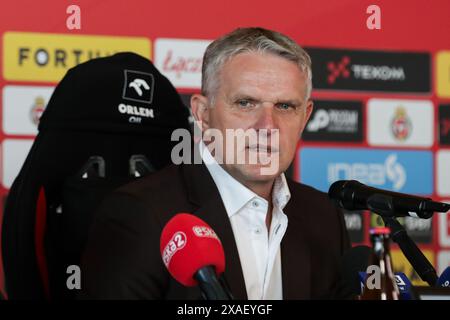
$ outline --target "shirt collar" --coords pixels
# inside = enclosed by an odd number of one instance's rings
[[[264,201],[266,201],[238,181],[227,172],[223,167],[219,165],[206,146],[203,141],[200,141],[199,148],[201,156],[218,189],[228,215],[230,217],[237,213],[250,201],[255,198],[258,198]],[[278,207],[281,211],[286,206],[291,196],[284,173],[276,178],[272,193],[273,206]]]

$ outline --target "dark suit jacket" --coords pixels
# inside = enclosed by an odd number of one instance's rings
[[[238,253],[229,219],[217,188],[205,165],[172,165],[161,171],[120,188],[105,200],[99,211],[90,235],[81,270],[82,274],[82,287],[81,298],[90,299],[198,299],[201,295],[198,287],[188,288],[177,283],[170,275],[163,264],[160,254],[160,235],[163,227],[177,213],[183,212],[195,214],[209,224],[217,233],[223,244],[226,260],[225,279],[236,299],[247,299],[245,284]],[[291,198],[284,210],[288,218],[288,227],[281,244],[282,281],[284,299],[318,299],[331,298],[335,292],[339,273],[338,268],[340,257],[349,246],[348,238],[341,212],[332,205],[325,194],[305,185],[288,180]]]

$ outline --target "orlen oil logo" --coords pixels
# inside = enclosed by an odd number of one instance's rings
[[[124,37],[56,34],[11,32],[5,32],[3,39],[3,67],[4,73],[3,77],[8,80],[29,81],[57,82],[62,79],[67,70],[81,63],[94,58],[109,56],[121,51],[131,51],[150,59],[150,42],[148,39],[139,37]]]

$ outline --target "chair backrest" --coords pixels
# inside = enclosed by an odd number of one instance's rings
[[[93,214],[104,196],[122,184],[159,169],[171,162],[171,150],[176,142],[171,140],[172,130],[179,128],[190,129],[189,113],[172,84],[147,59],[132,53],[119,53],[110,57],[91,60],[70,69],[56,88],[40,121],[38,134],[20,172],[11,187],[5,207],[2,231],[2,250],[6,289],[9,299],[71,299],[75,292],[66,288],[67,268],[71,265],[79,265],[80,256],[85,244]]]

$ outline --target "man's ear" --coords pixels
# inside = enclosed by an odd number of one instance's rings
[[[209,102],[207,97],[200,94],[193,94],[191,97],[191,110],[196,122],[201,122],[202,126],[201,130],[203,132],[209,128],[209,113],[208,104]]]
[[[310,98],[306,103],[305,116],[302,131],[301,131],[302,133],[312,113],[313,109],[313,102]]]
[[[306,112],[306,121],[305,121],[306,123],[309,119],[312,113],[313,109],[313,102],[311,99],[307,101]]]

